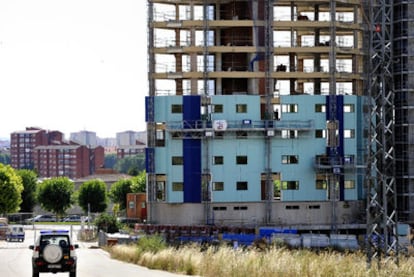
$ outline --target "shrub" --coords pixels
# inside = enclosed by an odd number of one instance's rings
[[[99,230],[97,231],[102,230],[108,233],[115,233],[119,231],[120,227],[120,225],[115,216],[112,216],[108,214],[104,213],[95,218],[95,222],[94,222],[98,229]]]
[[[165,241],[161,236],[157,235],[154,235],[150,236],[144,236],[139,239],[137,243],[138,250],[141,252],[147,252],[156,253],[162,250],[167,248],[167,245]]]

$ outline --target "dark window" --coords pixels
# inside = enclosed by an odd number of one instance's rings
[[[181,156],[173,156],[172,159],[172,165],[183,165],[183,157]]]
[[[237,190],[248,190],[248,182],[240,181],[241,182],[237,182]]]
[[[247,156],[237,156],[236,159],[236,164],[246,164],[248,163],[248,159]]]
[[[182,113],[182,105],[180,104],[172,104],[171,107],[171,113]]]
[[[222,156],[214,156],[214,164],[216,165],[220,165],[224,164],[224,157]]]
[[[282,188],[280,189],[285,190],[298,190],[299,188],[299,181],[282,181]]]

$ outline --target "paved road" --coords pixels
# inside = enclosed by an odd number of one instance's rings
[[[184,275],[179,275],[161,271],[150,270],[146,268],[126,263],[111,259],[106,251],[90,246],[96,246],[96,244],[78,242],[74,242],[79,244],[79,249],[77,250],[78,260],[77,277],[94,277],[117,276],[127,277],[132,276],[167,277],[186,276]],[[12,242],[0,241],[0,277],[26,277],[31,276],[31,258],[32,252],[27,247],[33,243],[36,232],[32,229],[26,229],[26,242]],[[56,274],[48,273],[44,273],[40,276],[52,276],[56,277],[63,276],[68,276],[68,273],[60,273]],[[77,229],[73,229],[73,237],[76,238]],[[66,227],[59,226],[59,229],[65,229],[69,230],[70,226]],[[29,226],[28,228],[33,228]]]

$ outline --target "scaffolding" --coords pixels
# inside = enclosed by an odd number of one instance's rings
[[[368,31],[370,36],[369,47],[369,53],[370,63],[368,83],[369,95],[373,102],[370,107],[370,141],[368,155],[368,167],[366,172],[367,190],[367,262],[371,266],[372,259],[376,258],[379,266],[382,258],[395,260],[398,265],[399,253],[399,248],[397,230],[396,190],[395,167],[394,120],[393,53],[392,49],[393,29],[393,0],[372,0],[368,2],[369,11]]]

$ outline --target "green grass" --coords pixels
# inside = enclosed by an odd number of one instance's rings
[[[288,277],[300,276],[313,277],[318,276],[322,277],[343,276],[356,277],[360,276],[377,277],[414,276],[414,257],[401,257],[398,267],[393,261],[383,262],[379,268],[376,261],[372,263],[371,268],[367,269],[366,257],[363,252],[353,253],[342,253],[330,251],[323,251],[318,253],[308,250],[290,250],[274,246],[264,252],[253,249],[245,250],[235,250],[227,246],[211,247],[203,251],[196,245],[191,245],[178,248],[156,246],[156,251],[147,246],[145,251],[138,245],[117,245],[107,249],[113,258],[125,261],[154,269],[189,275],[194,275],[212,277],[222,276],[239,277],[275,277],[279,276]]]

